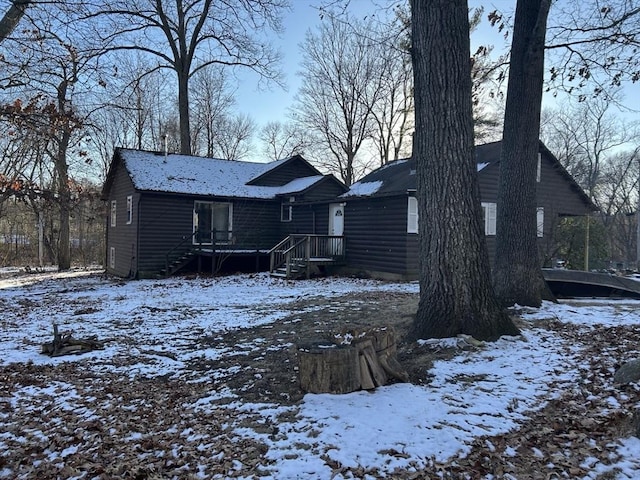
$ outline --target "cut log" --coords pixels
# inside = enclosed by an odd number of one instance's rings
[[[395,356],[390,356],[385,353],[378,355],[378,360],[380,364],[388,376],[397,380],[404,383],[409,382],[409,375],[402,367]]]
[[[304,391],[314,393],[347,393],[361,389],[370,390],[388,383],[390,379],[408,383],[409,377],[396,358],[397,352],[395,333],[392,328],[383,327],[362,331],[344,331],[332,336],[334,344],[316,344],[298,348],[300,384]]]
[[[298,348],[300,384],[303,391],[313,393],[348,393],[361,389],[361,380],[358,350],[350,346],[341,346],[333,344],[314,344]]]
[[[370,389],[387,384],[387,378],[383,368],[380,364],[375,350],[374,350],[372,338],[365,338],[363,339],[359,339],[354,345],[361,359],[360,363],[361,369],[361,376],[363,380],[363,389]],[[368,377],[371,378],[373,386],[364,385],[364,379]]]

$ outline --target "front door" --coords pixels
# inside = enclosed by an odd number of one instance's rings
[[[344,203],[335,203],[329,205],[329,225],[328,231],[330,236],[337,236],[342,237],[344,230]],[[343,255],[343,244],[342,239],[334,239],[329,239],[329,252],[333,255]]]

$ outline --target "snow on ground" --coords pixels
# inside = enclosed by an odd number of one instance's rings
[[[207,415],[221,407],[216,401],[227,396],[230,402],[224,408],[235,409],[239,416],[233,432],[241,438],[256,439],[267,445],[265,469],[271,479],[333,478],[331,465],[374,468],[391,474],[395,469],[418,470],[433,461],[444,462],[468,454],[473,440],[481,436],[496,435],[518,428],[518,422],[575,382],[579,375],[576,364],[582,345],[565,341],[551,331],[535,327],[537,321],[552,318],[589,330],[601,326],[638,325],[640,321],[640,302],[588,301],[544,305],[539,309],[520,309],[521,316],[532,326],[523,331],[524,338],[503,338],[478,350],[471,350],[446,361],[439,361],[424,375],[431,381],[425,385],[397,384],[379,388],[372,392],[357,392],[345,395],[306,395],[299,407],[247,402],[223,388],[182,407]],[[100,339],[115,339],[103,351],[92,352],[89,367],[97,374],[119,374],[132,378],[165,377],[197,382],[214,380],[225,373],[214,370],[194,372],[185,368],[185,363],[196,356],[213,359],[238,353],[218,348],[194,349],[194,338],[273,322],[291,313],[282,307],[291,302],[312,297],[330,299],[352,292],[378,291],[417,292],[417,284],[334,278],[286,283],[263,274],[211,278],[123,281],[102,276],[96,272],[76,271],[63,274],[52,272],[19,276],[0,271],[0,365],[28,364],[62,366],[87,356],[50,358],[39,354],[40,343],[52,340],[52,323],[80,338],[96,334]],[[44,394],[55,395],[57,408],[77,412],[80,407],[86,420],[100,417],[100,401],[92,411],[78,405],[79,392],[72,385],[61,382],[43,387],[27,384],[16,390],[11,398],[0,399],[14,408],[37,408]],[[640,478],[640,439],[628,438],[619,440],[618,458],[612,467],[592,461],[594,475],[618,468],[620,478]],[[241,424],[242,415],[258,416],[268,423],[278,423],[278,434],[261,432]],[[58,462],[77,454],[77,445],[61,445],[48,454]],[[0,452],[15,438],[1,426],[11,415],[0,410]],[[0,463],[0,478],[13,478],[13,472]],[[255,345],[237,346],[244,349],[260,347],[258,338]]]

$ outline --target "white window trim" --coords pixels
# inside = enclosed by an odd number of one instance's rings
[[[226,205],[228,209],[228,235],[226,240],[216,240],[212,239],[207,242],[199,242],[194,234],[191,241],[195,245],[211,245],[215,244],[224,245],[230,244],[234,242],[233,235],[233,203],[229,202],[214,202],[194,200],[192,227],[192,233],[195,234],[197,229],[198,222],[197,221],[197,204],[201,203],[214,205],[212,204]]]
[[[407,213],[407,233],[415,234],[419,233],[419,226],[418,203],[416,197],[408,196]]]
[[[116,257],[115,247],[110,247],[109,254],[109,265],[111,269],[115,269]]]
[[[538,154],[537,163],[536,182],[538,182],[538,184],[541,180],[541,170],[542,156],[540,152]]]
[[[496,219],[497,207],[496,203],[486,202],[482,202],[481,204],[483,208],[483,215],[485,235],[488,236],[496,236]]]
[[[544,207],[537,207],[536,217],[537,223],[537,237],[541,239],[544,235]]]
[[[280,221],[283,222],[291,222],[292,220],[292,204],[289,202],[283,202],[281,205],[281,216]],[[286,211],[287,215],[284,215]]]
[[[111,202],[111,206],[110,217],[111,215],[110,226],[112,227],[116,227],[116,223],[117,215],[116,217],[117,209],[117,204],[116,200],[112,200]]]
[[[126,224],[132,224],[133,212],[133,199],[132,195],[128,195],[126,199],[127,215],[127,219]]]

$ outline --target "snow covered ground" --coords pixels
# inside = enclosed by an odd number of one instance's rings
[[[522,338],[504,338],[479,348],[465,350],[448,361],[437,361],[425,375],[426,385],[398,384],[345,395],[306,395],[299,405],[248,402],[218,381],[228,373],[217,369],[195,372],[186,366],[196,356],[209,361],[235,353],[221,348],[193,349],[194,339],[276,322],[292,312],[284,306],[306,297],[324,298],[329,304],[334,298],[353,292],[417,292],[417,284],[334,278],[285,283],[262,274],[211,278],[122,281],[87,271],[23,275],[0,271],[0,479],[29,478],[41,463],[50,463],[60,478],[111,478],[90,454],[90,422],[109,423],[114,407],[142,411],[140,404],[118,405],[118,395],[103,395],[109,379],[124,378],[132,382],[160,378],[207,386],[206,392],[180,399],[174,423],[164,418],[169,426],[162,434],[182,443],[171,450],[151,446],[150,425],[129,432],[124,442],[139,449],[140,463],[153,456],[180,457],[187,443],[194,458],[182,469],[183,474],[141,478],[226,478],[235,468],[244,479],[243,459],[227,459],[226,474],[210,467],[212,463],[223,463],[224,452],[214,440],[215,434],[195,426],[183,427],[180,419],[189,415],[209,419],[223,411],[232,412],[224,422],[224,436],[231,441],[263,445],[258,465],[262,478],[285,479],[374,478],[399,472],[414,472],[468,456],[476,439],[510,433],[546,403],[578,385],[585,374],[579,369],[587,345],[536,325],[551,319],[584,334],[603,328],[640,328],[640,302],[598,300],[544,305],[539,309],[518,309],[525,325]],[[578,478],[594,479],[613,470],[617,479],[640,479],[640,438],[624,436],[616,440],[607,459],[587,458]],[[40,354],[40,344],[51,340],[53,323],[77,337],[112,339],[105,349],[75,357],[50,358]],[[600,414],[623,414],[620,399],[640,405],[640,387],[620,394],[608,384],[610,410]],[[60,418],[45,427],[29,421],[31,415],[43,409]],[[70,418],[83,428],[61,440],[55,431]],[[73,381],[78,368],[103,384],[99,387]],[[49,372],[71,372],[53,381],[40,382],[42,368]],[[13,449],[22,448],[27,456],[20,465],[7,460]],[[451,340],[424,342],[426,348],[448,348],[455,344]],[[100,428],[102,443],[105,435],[118,433],[118,425]],[[624,361],[638,356],[638,351],[628,351],[629,358],[605,358],[604,362]],[[88,467],[65,470],[67,463],[79,464],[79,455]],[[240,345],[240,349],[263,348],[258,337],[253,345]],[[21,380],[20,371],[32,372],[29,383]],[[516,444],[505,449],[515,456]],[[515,478],[507,474],[485,478]],[[255,428],[256,424],[272,426],[264,429]],[[605,368],[613,374],[613,363]]]

